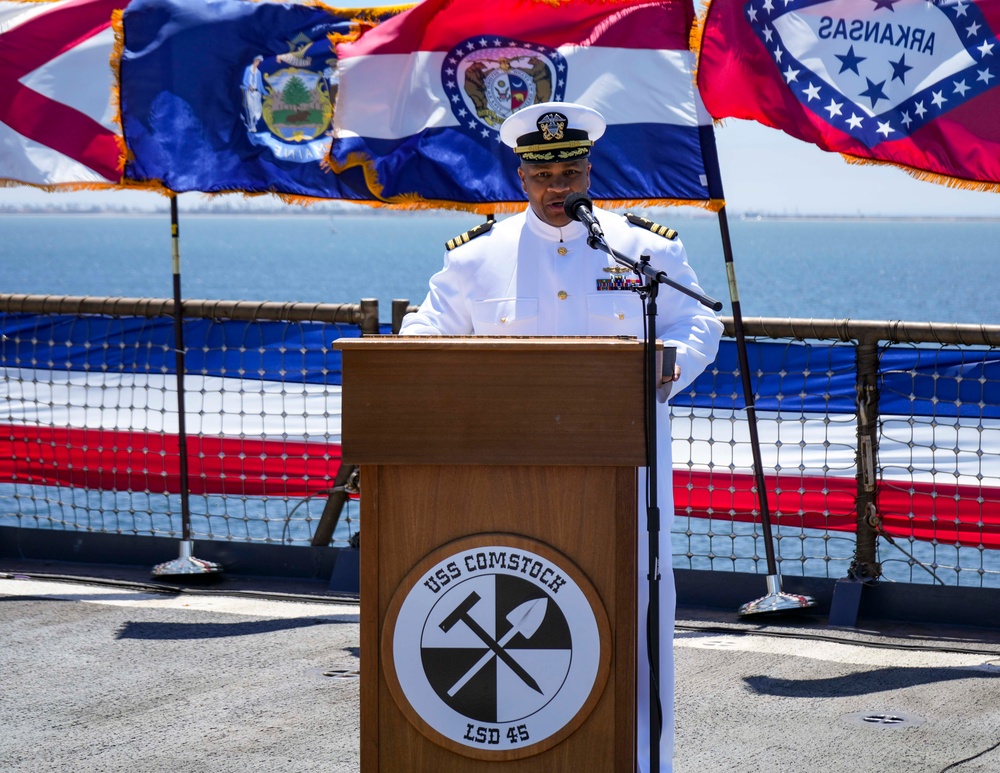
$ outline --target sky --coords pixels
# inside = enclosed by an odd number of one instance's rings
[[[749,121],[728,119],[715,130],[727,208],[732,217],[748,213],[794,216],[827,215],[843,216],[1000,217],[1000,194],[957,189],[916,179],[895,167],[883,165],[856,165],[845,162],[840,155],[826,152],[774,129]],[[48,193],[26,187],[0,189],[0,204],[78,203],[82,205],[121,205],[146,209],[163,208],[163,197],[153,193],[132,191],[87,191],[72,193]],[[184,194],[192,201],[200,199],[200,194]]]

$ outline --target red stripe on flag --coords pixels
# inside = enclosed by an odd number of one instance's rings
[[[129,431],[12,426],[0,426],[0,482],[175,494],[181,492],[178,436]],[[304,497],[330,490],[341,462],[340,445],[309,442],[193,436],[188,438],[190,493],[197,495]],[[939,483],[884,480],[879,483],[878,503],[885,530],[893,536],[990,549],[1000,549],[1000,489]],[[768,500],[774,523],[780,526],[854,532],[856,483],[853,478],[779,475],[766,477]],[[751,474],[677,470],[674,474],[675,510],[695,517],[752,522],[759,519],[754,478]]]
[[[43,485],[60,485],[95,489],[180,494],[180,468],[179,441],[176,435],[149,434],[139,431],[4,426],[0,428],[0,482]],[[189,491],[196,495],[303,497],[330,490],[342,459],[340,445],[292,441],[188,436]]]
[[[110,181],[120,179],[119,152],[115,134],[90,117],[68,106],[50,99],[22,85],[20,79],[79,44],[110,27],[112,11],[126,7],[128,0],[74,0],[35,17],[0,36],[0,120],[25,137],[44,145],[83,164]]]
[[[554,48],[565,45],[585,45],[636,49],[687,50],[689,46],[688,33],[693,16],[693,6],[680,0],[633,0],[612,5],[584,0],[572,0],[554,5],[542,2],[526,3],[522,0],[425,0],[420,4],[364,33],[357,42],[338,46],[338,55],[342,58],[372,54],[409,54],[415,51],[450,51],[457,41],[482,34],[490,42],[495,35]]]
[[[1000,489],[937,483],[882,480],[878,486],[877,501],[884,528],[891,536],[990,549],[1000,549]],[[856,527],[855,501],[857,485],[853,478],[781,475],[766,477],[769,510],[774,524],[788,527],[853,532]],[[675,511],[679,513],[689,512],[694,517],[751,522],[759,520],[755,482],[751,474],[676,470],[674,474]]]

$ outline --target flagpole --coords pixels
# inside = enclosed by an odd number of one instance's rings
[[[184,344],[179,237],[179,221],[177,195],[172,192],[170,201],[173,290],[173,322],[175,349],[177,406],[178,418],[178,443],[182,529],[179,558],[154,566],[151,574],[156,577],[211,574],[221,572],[221,567],[217,564],[194,557],[190,523],[189,478],[184,380],[185,376],[185,348]]]
[[[756,415],[754,393],[750,377],[750,369],[738,290],[728,220],[724,203],[718,212],[720,229],[732,310],[733,323],[749,430],[755,483],[764,541],[767,570],[767,595],[742,605],[739,610],[740,616],[792,610],[814,606],[816,602],[810,596],[783,593],[776,560],[766,485],[763,469]]]

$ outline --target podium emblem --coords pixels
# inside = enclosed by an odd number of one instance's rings
[[[480,759],[512,759],[530,756],[550,748],[575,730],[589,714],[604,688],[610,665],[610,633],[606,614],[591,583],[570,560],[542,543],[505,533],[462,539],[445,546],[423,559],[399,586],[388,611],[382,639],[382,657],[390,690],[404,714],[427,738],[458,753]]]

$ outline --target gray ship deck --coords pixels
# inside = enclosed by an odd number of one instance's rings
[[[7,773],[49,773],[53,771],[225,772],[354,773],[359,770],[358,606],[349,598],[309,584],[227,577],[214,585],[187,587],[181,592],[92,570],[77,577],[45,575],[45,566],[0,565],[0,669],[4,686],[0,703],[0,760]],[[734,611],[681,607],[676,635],[677,687],[677,773],[716,771],[799,773],[858,770],[874,773],[997,773],[1000,762],[1000,631],[995,629],[859,622],[855,629],[830,628],[824,615],[801,611],[782,617],[738,619]]]

